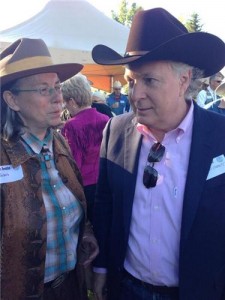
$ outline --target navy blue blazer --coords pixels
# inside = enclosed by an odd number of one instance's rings
[[[208,180],[206,180],[213,158],[225,153],[225,117],[221,115],[205,110],[195,105],[194,110],[194,119],[190,158],[184,196],[181,233],[179,271],[179,282],[180,300],[225,300],[225,173]],[[136,130],[133,112],[112,118],[105,129],[101,150],[99,182],[98,181],[94,215],[94,231],[100,247],[100,253],[95,262],[95,267],[107,267],[109,282],[109,299],[116,300],[127,247],[138,164],[138,159],[140,151],[142,138],[140,133]]]

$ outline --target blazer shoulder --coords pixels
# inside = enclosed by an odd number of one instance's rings
[[[225,118],[222,114],[200,107],[196,104],[195,103],[194,110],[194,120],[201,123],[207,123],[209,127],[210,126],[212,125],[208,123],[210,123],[220,126],[220,125],[224,127],[225,122]]]
[[[119,131],[125,131],[123,130],[129,127],[134,126],[135,126],[136,120],[135,121],[135,116],[133,112],[128,112],[130,113],[125,113],[120,115],[114,116],[110,121],[110,127],[114,129],[114,128],[118,130]]]

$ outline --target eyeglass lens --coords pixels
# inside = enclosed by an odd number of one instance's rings
[[[46,96],[50,96],[56,93],[59,94],[61,94],[62,90],[61,92],[61,86],[57,86],[53,88],[52,87],[48,88],[43,88],[39,89],[41,95]]]

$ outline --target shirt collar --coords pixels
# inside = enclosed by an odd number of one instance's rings
[[[207,88],[209,92],[213,95],[215,93],[215,89],[214,91],[209,85]]]
[[[185,117],[177,127],[177,128],[174,129],[168,132],[166,135],[171,133],[172,132],[176,132],[177,139],[179,136],[179,140],[180,140],[190,126],[194,125],[193,124],[194,114],[193,116],[194,106],[193,101],[190,101],[190,106],[188,112]],[[155,139],[155,138],[151,132],[151,130],[144,125],[139,123],[137,123],[137,129],[140,133],[146,137],[153,139]]]
[[[53,130],[51,129],[52,130],[48,130],[44,139],[42,140],[38,139],[36,136],[31,133],[27,132],[22,135],[21,137],[26,144],[32,149],[34,153],[39,154],[41,152],[43,145],[46,145],[50,152],[52,152],[53,136]]]

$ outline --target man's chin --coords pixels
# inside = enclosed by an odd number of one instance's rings
[[[145,125],[147,120],[145,119],[147,118],[138,114],[136,114],[136,119],[138,123]]]
[[[144,119],[142,118],[148,119],[149,115],[149,111],[145,110],[146,111],[141,110],[143,111],[138,110],[137,109],[135,113],[137,118],[141,118]]]

